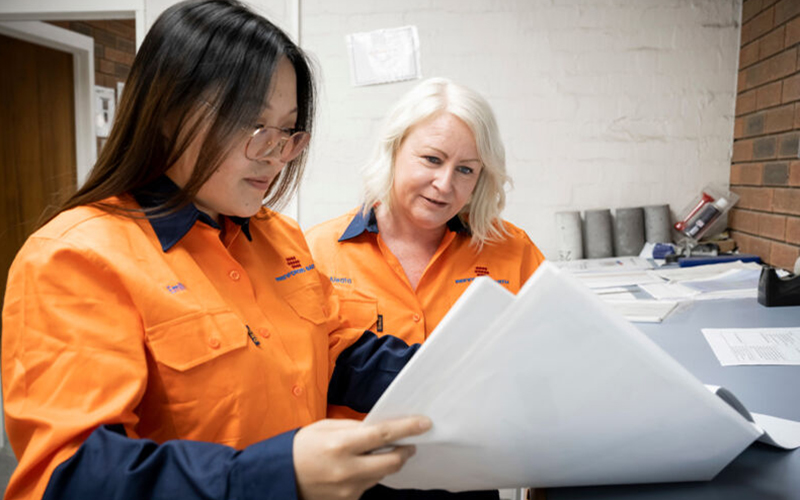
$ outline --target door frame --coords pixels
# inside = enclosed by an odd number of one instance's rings
[[[137,52],[145,34],[145,0],[117,0],[110,6],[108,0],[74,0],[68,3],[61,0],[1,0],[0,5],[0,33],[16,38],[73,54],[75,86],[76,163],[77,187],[81,186],[97,159],[97,145],[94,122],[94,40],[90,37],[41,22],[45,20],[86,20],[135,19],[135,39]]]
[[[76,177],[78,186],[82,185],[97,157],[97,149],[94,128],[94,107],[93,90],[95,81],[94,68],[94,42],[93,38],[42,22],[34,21],[0,22],[0,34],[57,50],[73,54],[74,104],[76,159]]]

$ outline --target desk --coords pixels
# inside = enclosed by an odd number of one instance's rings
[[[800,306],[768,308],[762,306],[754,299],[735,300],[699,301],[683,304],[660,324],[636,324],[642,331],[705,384],[718,385],[729,389],[750,411],[800,421],[800,366],[745,366],[721,367],[701,332],[701,328],[794,327],[800,326]],[[788,452],[755,442],[732,462],[713,480],[706,482],[562,488],[551,488],[546,491],[547,500],[602,499],[705,499],[745,500],[800,499],[800,449]]]

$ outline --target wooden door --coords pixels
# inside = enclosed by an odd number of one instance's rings
[[[0,294],[4,294],[8,269],[16,253],[29,235],[40,224],[43,211],[76,189],[76,180],[73,59],[71,54],[0,35],[0,191],[2,197],[0,211]]]

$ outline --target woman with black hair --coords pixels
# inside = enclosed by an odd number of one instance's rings
[[[279,499],[355,498],[387,474],[399,470],[414,448],[400,445],[385,453],[369,454],[401,438],[425,432],[431,423],[423,417],[406,418],[370,427],[357,422],[324,420],[327,401],[369,407],[415,351],[396,339],[342,328],[330,283],[317,273],[299,227],[271,209],[289,196],[299,179],[313,123],[314,85],[307,57],[279,29],[235,0],[193,0],[175,5],[161,15],[147,35],[134,62],[111,134],[88,180],[23,246],[10,270],[3,314],[2,372],[7,432],[19,463],[6,492],[6,499],[128,498]]]

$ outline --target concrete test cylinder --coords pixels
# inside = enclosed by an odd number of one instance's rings
[[[669,205],[644,206],[645,241],[653,243],[672,243],[671,228],[671,222]]]
[[[558,235],[558,260],[567,261],[583,259],[583,245],[581,215],[579,211],[565,211],[555,213],[556,227]]]
[[[616,209],[614,219],[614,248],[616,256],[628,256],[639,255],[644,245],[645,232],[644,227],[644,212],[642,207],[631,207]]]
[[[609,209],[600,209],[596,210],[587,210],[584,215],[584,254],[585,258],[605,258],[613,256],[612,232],[611,214]]]

